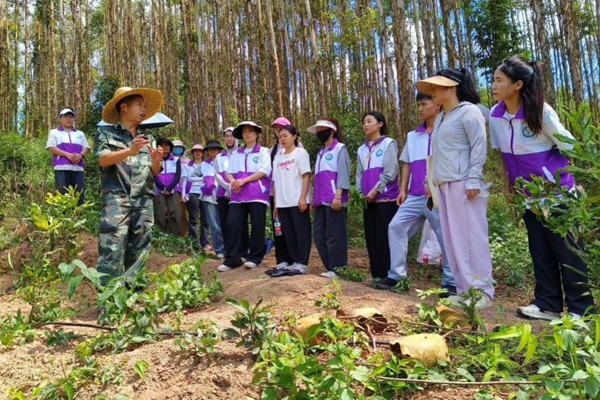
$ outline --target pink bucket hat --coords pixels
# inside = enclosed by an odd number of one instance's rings
[[[283,127],[284,126],[292,125],[290,121],[286,118],[284,117],[280,117],[276,119],[275,119],[271,125],[272,128],[278,125]]]
[[[204,147],[200,144],[194,144],[191,150],[193,151],[194,150],[204,150]]]

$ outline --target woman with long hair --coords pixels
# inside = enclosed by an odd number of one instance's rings
[[[494,293],[491,256],[488,237],[487,206],[487,189],[484,182],[483,167],[487,159],[485,119],[477,104],[481,102],[471,75],[466,69],[444,69],[429,78],[420,81],[415,85],[418,91],[431,97],[435,103],[442,106],[442,111],[436,118],[431,136],[431,156],[428,180],[432,182],[433,188],[427,188],[427,192],[439,189],[439,211],[444,245],[449,264],[456,282],[457,295],[449,296],[453,301],[467,301],[464,294],[472,287],[483,290],[483,295],[474,306],[478,309],[491,307]]]
[[[366,204],[364,212],[364,230],[370,262],[370,270],[373,278],[385,279],[390,268],[390,250],[388,240],[388,227],[398,208],[396,201],[400,191],[399,187],[398,146],[396,141],[387,135],[387,126],[385,116],[375,110],[364,115],[362,121],[366,138],[365,142],[358,150],[358,159],[356,173],[356,183],[358,192],[362,194]]]
[[[490,129],[492,148],[501,150],[506,180],[505,190],[509,195],[513,193],[516,178],[530,180],[532,176],[538,176],[569,189],[574,188],[575,183],[572,175],[563,170],[570,162],[560,151],[573,149],[573,145],[560,140],[561,136],[572,140],[573,136],[565,129],[556,113],[544,100],[540,68],[536,62],[529,62],[518,56],[508,57],[496,70],[492,88],[494,99],[500,102],[491,110]],[[568,248],[567,241],[573,246],[580,245],[553,232],[544,225],[544,221],[528,209],[523,216],[528,233],[529,249],[533,262],[536,281],[534,299],[528,306],[519,307],[517,312],[520,316],[531,319],[551,320],[561,316],[564,298],[569,313],[573,316],[582,316],[593,304],[593,299],[588,293],[586,272],[588,267]],[[556,181],[557,173],[560,181]]]

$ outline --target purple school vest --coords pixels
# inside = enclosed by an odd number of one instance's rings
[[[319,151],[315,165],[314,195],[313,202],[313,206],[318,206],[324,203],[332,203],[337,189],[337,170],[339,155],[341,150],[344,146],[336,138],[328,148],[324,148]],[[341,199],[342,203],[348,203],[348,190],[343,190]]]

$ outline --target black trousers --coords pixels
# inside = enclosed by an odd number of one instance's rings
[[[228,247],[227,221],[230,205],[230,199],[223,197],[223,198],[217,198],[219,217],[224,242],[226,250]],[[244,258],[248,252],[248,224],[246,219],[246,223],[244,225],[244,231],[242,236],[243,240],[243,248],[247,250],[243,252]]]
[[[274,238],[275,248],[276,263],[279,264],[285,262],[289,264],[294,263],[288,249],[287,243],[285,239],[285,231],[279,236],[275,235],[274,218],[273,214],[275,209],[274,202],[274,198],[272,195],[270,198],[271,219],[272,223],[272,230]]]
[[[208,230],[209,228],[204,208],[201,203],[200,194],[190,193],[188,203],[187,201],[188,219],[188,224],[189,235],[202,247],[203,247],[209,244],[208,237]],[[198,232],[198,218],[200,225],[200,235]]]
[[[226,249],[227,255],[224,263],[226,266],[234,268],[242,265],[241,257],[243,257],[248,247],[244,244],[248,242],[247,235],[247,223],[248,217],[250,218],[251,228],[247,260],[258,265],[262,262],[265,252],[266,204],[255,202],[250,202],[246,203],[233,203],[229,205],[229,209],[227,217],[227,229],[228,243],[226,243]]]
[[[568,249],[565,239],[553,232],[539,221],[534,213],[527,210],[523,217],[528,233],[529,249],[534,265],[534,273],[536,281],[533,304],[546,311],[563,312],[563,294],[569,312],[583,315],[587,308],[593,305],[593,297],[584,294],[588,291],[587,284],[587,268],[581,259]]]
[[[300,212],[299,207],[289,207],[287,208],[278,208],[279,217],[281,222],[283,234],[291,260],[287,263],[296,263],[304,265],[308,265],[311,247],[311,231],[310,210],[308,209],[304,212]]]
[[[395,201],[388,202],[368,203],[367,207],[364,211],[364,229],[368,254],[370,261],[370,267],[372,278],[386,278],[391,265],[390,256],[390,250],[388,240],[388,226],[395,214],[398,208]]]
[[[55,180],[55,186],[56,190],[62,194],[66,194],[68,187],[73,187],[75,190],[75,192],[80,194],[78,205],[83,204],[85,200],[84,191],[84,171],[54,170]]]
[[[347,221],[347,209],[344,207],[337,212],[332,210],[330,206],[325,205],[315,207],[313,233],[314,241],[322,261],[325,267],[328,271],[333,271],[337,268],[347,266],[348,262],[348,244]]]

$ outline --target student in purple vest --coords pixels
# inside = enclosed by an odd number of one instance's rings
[[[277,268],[282,268],[284,269],[293,266],[294,263],[288,249],[284,231],[279,235],[274,235],[275,253]],[[290,126],[291,122],[285,117],[279,117],[272,122],[271,127],[274,133],[275,139],[273,146],[269,149],[272,167],[276,156],[283,151],[283,147],[280,143],[280,138],[279,134],[284,126]],[[274,202],[274,187],[272,185],[270,195],[270,203],[272,227],[272,231],[275,232],[275,223],[276,219],[274,215],[276,208]]]
[[[437,237],[442,251],[443,274],[442,279],[442,288],[448,291],[441,297],[446,297],[456,293],[456,285],[444,251],[443,240],[438,209],[427,205],[424,182],[427,172],[427,158],[430,154],[431,148],[431,133],[433,129],[434,121],[440,110],[440,106],[435,104],[430,96],[419,93],[417,99],[419,110],[419,115],[424,124],[408,134],[406,142],[399,161],[403,162],[400,194],[396,202],[400,206],[389,226],[389,242],[391,253],[391,266],[387,277],[375,283],[378,289],[393,289],[402,280],[408,277],[407,259],[409,239],[421,229],[425,221],[429,222]]]
[[[271,165],[269,150],[259,144],[258,138],[263,129],[252,121],[243,121],[235,129],[233,133],[235,138],[244,140],[245,147],[239,149],[232,154],[227,171],[227,178],[231,186],[230,210],[227,217],[228,245],[226,249],[226,260],[217,269],[222,272],[241,266],[251,269],[257,266],[261,263],[265,253],[265,237],[266,209],[269,204]],[[246,229],[248,216],[251,224],[250,245],[246,263],[242,259],[247,249],[243,236]]]
[[[418,91],[432,97],[435,103],[442,106],[442,111],[436,118],[431,136],[431,158],[428,171],[429,191],[437,191],[434,200],[439,199],[439,210],[445,254],[456,282],[457,294],[449,297],[454,301],[467,301],[463,295],[472,287],[483,290],[483,295],[474,306],[478,309],[491,307],[494,294],[491,257],[488,236],[488,225],[486,216],[488,193],[484,180],[483,167],[487,159],[485,119],[477,105],[480,101],[474,82],[469,72],[464,69],[445,69],[438,72],[432,77],[420,81],[415,85]]]
[[[532,176],[538,176],[572,190],[575,186],[574,177],[563,169],[569,165],[569,161],[560,151],[573,149],[573,144],[562,142],[559,137],[574,139],[561,123],[556,112],[544,102],[541,73],[536,62],[528,62],[516,55],[507,59],[496,69],[492,88],[494,99],[500,102],[491,110],[490,129],[492,148],[500,150],[506,175],[506,191],[508,195],[514,194],[515,179],[520,178],[530,180]],[[517,312],[522,317],[532,319],[551,320],[559,317],[563,310],[563,297],[566,302],[568,312],[575,317],[581,316],[593,306],[593,299],[587,292],[587,268],[580,258],[571,251],[563,238],[546,227],[543,220],[528,209],[523,216],[528,233],[529,249],[533,262],[536,281],[534,299],[528,306],[520,307]],[[582,246],[568,239],[571,246]],[[561,182],[556,182],[557,172]]]
[[[156,143],[163,149],[163,160],[161,172],[154,178],[157,189],[157,194],[154,199],[154,205],[156,225],[164,232],[170,234],[177,235],[181,235],[181,223],[180,225],[181,213],[180,194],[175,192],[182,175],[182,167],[178,158],[173,153],[174,143],[164,137]]]
[[[224,258],[225,251],[219,215],[216,195],[217,189],[216,174],[214,164],[216,156],[224,149],[217,139],[208,140],[205,146],[207,154],[206,160],[202,162],[200,172],[203,179],[203,183],[200,189],[202,193],[201,204],[210,229],[213,249],[218,258]]]
[[[362,194],[366,202],[364,213],[364,228],[368,254],[369,254],[371,274],[373,278],[381,279],[386,278],[390,267],[390,251],[388,241],[388,226],[398,208],[396,201],[400,192],[398,180],[398,146],[396,140],[387,136],[387,127],[385,117],[380,113],[375,111],[366,114],[363,118],[363,129],[367,137],[366,141],[358,150],[358,159],[356,173],[356,183],[358,192]]]
[[[55,189],[64,194],[68,187],[73,187],[79,195],[78,205],[84,204],[84,157],[89,152],[90,147],[84,133],[76,129],[74,125],[75,121],[75,113],[72,108],[63,108],[59,113],[59,118],[60,126],[56,129],[50,131],[47,141],[46,148],[53,156],[53,166],[55,178]]]
[[[215,169],[215,176],[218,186],[216,195],[219,212],[219,217],[224,245],[226,250],[228,246],[227,221],[227,217],[229,210],[231,191],[231,186],[227,179],[227,171],[232,154],[238,149],[238,141],[233,135],[234,127],[229,127],[221,131],[225,145],[224,151],[217,156],[214,163]],[[248,240],[247,223],[242,237]],[[247,242],[243,247],[248,248]],[[245,262],[245,255],[242,260]]]
[[[314,134],[323,145],[317,155],[315,166],[313,207],[314,211],[314,221],[313,234],[315,243],[321,259],[327,271],[320,275],[324,277],[331,278],[336,277],[335,270],[348,265],[347,205],[349,200],[350,180],[350,160],[347,148],[344,144],[344,136],[338,121],[333,118],[320,118],[315,125],[307,129],[309,133]]]
[[[282,127],[279,133],[280,143],[283,151],[276,155],[273,166],[274,202],[276,208],[274,215],[280,219],[283,232],[290,258],[290,262],[285,269],[298,271],[303,274],[307,274],[311,245],[311,231],[310,212],[309,208],[311,201],[309,190],[310,186],[310,177],[311,171],[309,153],[303,148],[297,147],[299,134],[295,127],[290,125]]]
[[[194,144],[192,148],[192,160],[183,163],[182,167],[185,172],[183,173],[181,186],[182,190],[182,202],[186,203],[188,215],[188,232],[190,236],[205,252],[212,250],[208,241],[208,224],[206,221],[205,211],[201,204],[202,196],[201,188],[204,184],[204,179],[201,171],[204,155],[204,147],[199,144]],[[198,233],[198,225],[200,225],[200,233]]]

